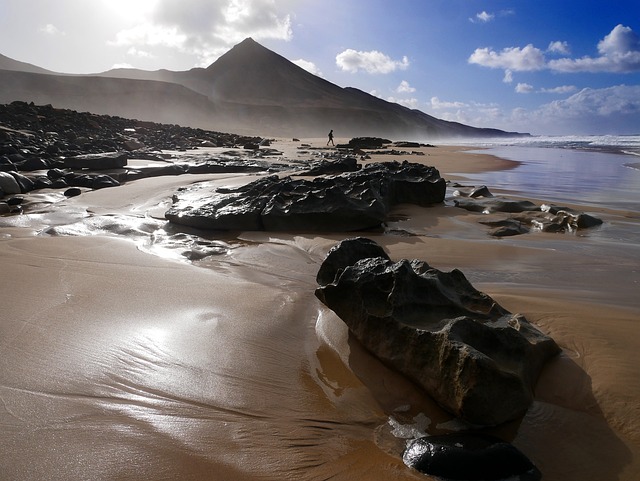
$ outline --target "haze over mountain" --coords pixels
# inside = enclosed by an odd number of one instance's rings
[[[38,104],[50,104],[57,107],[223,131],[275,136],[324,136],[330,128],[342,137],[371,136],[427,140],[435,138],[497,136],[510,135],[497,129],[479,129],[458,123],[441,120],[419,111],[386,101],[357,89],[340,87],[308,72],[249,38],[234,47],[207,68],[195,68],[187,71],[116,69],[93,75],[67,75],[54,73],[0,55],[0,103],[16,100],[32,101]]]

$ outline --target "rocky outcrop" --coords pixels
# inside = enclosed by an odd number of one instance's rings
[[[530,404],[535,383],[543,364],[560,350],[553,340],[540,332],[521,315],[511,314],[487,295],[476,290],[459,270],[442,272],[419,260],[393,262],[385,255],[370,257],[374,249],[368,241],[348,239],[331,249],[318,274],[316,296],[345,322],[354,336],[370,351],[380,359],[420,385],[444,408],[458,417],[477,425],[495,425],[523,416]]]
[[[178,165],[174,164],[137,170],[126,168],[129,157],[157,159],[152,151],[194,149],[203,145],[222,147],[233,147],[251,142],[262,144],[263,139],[182,127],[55,108],[50,105],[39,106],[18,101],[5,105],[0,105],[0,185],[0,196],[22,194],[41,188],[66,189],[71,186],[94,189],[116,186],[125,181],[156,175],[179,175],[185,173],[249,172],[266,171],[268,167],[252,162],[224,158],[193,161],[193,165]],[[108,170],[108,174],[92,172]],[[76,194],[82,191],[72,190]]]
[[[538,481],[542,477],[540,472],[527,457],[512,445],[496,437],[479,433],[457,433],[424,437],[413,440],[409,443],[403,454],[403,460],[406,465],[423,473],[449,480],[462,480],[466,481],[481,480],[485,481],[496,480],[515,480]]]
[[[199,185],[183,190],[174,195],[174,205],[164,216],[171,222],[205,229],[224,230],[295,230],[318,231],[354,231],[380,226],[385,220],[391,206],[401,203],[411,203],[423,206],[443,202],[446,185],[436,169],[419,164],[387,162],[370,164],[358,171],[329,177],[318,177],[312,180],[273,176],[262,178],[239,188],[219,188],[211,192]]]
[[[469,211],[490,214],[508,213],[513,215],[498,218],[494,215],[491,219],[480,221],[480,223],[491,227],[489,234],[495,237],[505,237],[540,231],[561,233],[572,232],[601,225],[604,221],[588,214],[576,211],[571,208],[545,204],[539,206],[529,201],[521,200],[516,200],[494,197],[486,186],[481,186],[476,188],[455,190],[453,195],[457,198],[453,201],[455,206]]]

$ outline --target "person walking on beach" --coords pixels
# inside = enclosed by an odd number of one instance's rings
[[[328,133],[328,138],[327,144],[328,146],[330,142],[333,146],[335,146],[333,138],[333,130],[330,130],[329,135]]]

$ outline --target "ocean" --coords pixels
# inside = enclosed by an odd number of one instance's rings
[[[450,142],[456,145],[480,146],[483,150],[472,150],[467,153],[487,153],[502,158],[516,161],[520,164],[513,169],[465,175],[469,179],[496,189],[515,190],[525,195],[553,203],[564,202],[596,207],[607,207],[640,213],[640,136],[606,136],[531,137],[508,139],[475,139],[469,142],[457,140]]]

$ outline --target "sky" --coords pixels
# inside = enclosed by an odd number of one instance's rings
[[[640,134],[640,0],[261,0],[0,0],[0,54],[57,72],[91,74],[119,67],[180,70],[207,66],[248,36],[307,70],[342,87],[352,87],[440,118],[478,127],[487,127],[544,135],[575,135]]]

